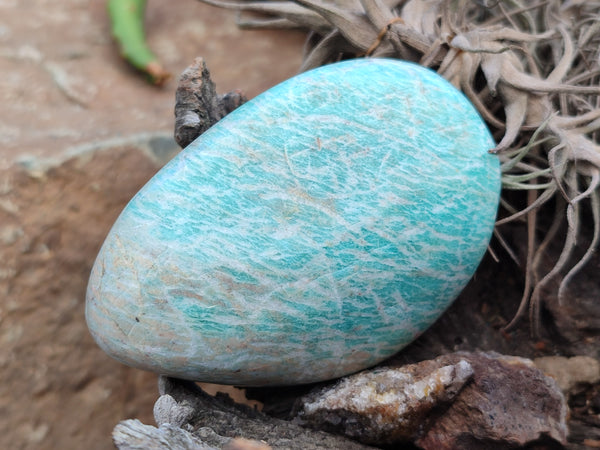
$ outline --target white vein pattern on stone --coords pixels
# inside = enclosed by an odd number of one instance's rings
[[[485,251],[493,228],[499,196],[500,180],[498,160],[486,152],[495,145],[481,118],[462,94],[432,72],[412,64],[389,60],[368,59],[343,62],[299,75],[267,91],[228,115],[171,161],[136,195],[115,223],[100,252],[89,282],[86,316],[92,334],[105,352],[127,364],[180,378],[245,385],[303,383],[337,377],[376,364],[408,344],[436,320],[469,281]]]

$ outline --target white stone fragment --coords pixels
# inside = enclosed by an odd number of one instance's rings
[[[364,372],[345,378],[333,387],[304,398],[302,408],[298,415],[299,421],[312,422],[328,422],[339,427],[339,423],[345,423],[346,434],[350,436],[361,432],[363,441],[381,442],[383,435],[393,440],[402,437],[409,439],[426,415],[435,406],[452,399],[469,380],[473,374],[473,369],[467,361],[461,359],[458,363],[435,368],[428,372],[426,367],[419,371],[415,371],[413,366],[391,369],[379,369]]]

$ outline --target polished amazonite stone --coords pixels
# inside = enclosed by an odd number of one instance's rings
[[[208,382],[250,385],[307,383],[341,376],[376,364],[403,348],[435,321],[461,291],[474,272],[488,245],[499,201],[500,175],[498,159],[487,152],[495,145],[482,119],[464,96],[434,72],[411,63],[381,59],[357,59],[329,65],[297,76],[271,89],[228,115],[173,159],[131,200],[110,231],[93,267],[87,294],[86,318],[93,337],[107,353],[125,364],[177,377]]]

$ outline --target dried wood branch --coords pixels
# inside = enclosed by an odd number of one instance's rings
[[[245,102],[246,98],[241,92],[235,91],[219,96],[211,79],[210,74],[203,59],[197,57],[192,64],[181,75],[176,93],[175,118],[175,140],[183,148],[190,144],[193,140],[230,112]]]
[[[366,450],[374,448],[340,436],[304,428],[297,424],[268,416],[248,406],[235,403],[226,394],[218,394],[214,397],[205,393],[195,383],[161,376],[159,380],[159,389],[161,396],[155,405],[154,413],[158,428],[141,424],[138,420],[123,421],[114,429],[113,438],[118,448],[125,450],[147,448],[177,448],[193,450],[222,448],[226,449],[257,448],[279,450],[316,450],[338,448],[353,450]]]

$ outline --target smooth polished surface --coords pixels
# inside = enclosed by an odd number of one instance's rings
[[[271,89],[224,118],[164,167],[134,198],[120,216],[103,245],[90,277],[85,315],[92,335],[108,354],[129,365],[177,377],[201,381],[244,385],[297,384],[333,378],[376,364],[411,342],[440,316],[467,283],[485,252],[494,224],[500,189],[499,162],[487,151],[495,145],[483,121],[466,98],[438,75],[419,66],[394,60],[364,59],[333,64],[299,75]]]

